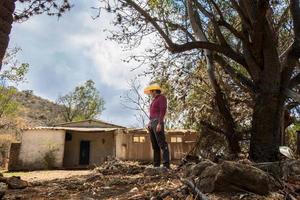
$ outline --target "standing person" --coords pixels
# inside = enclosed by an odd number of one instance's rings
[[[154,84],[149,86],[144,89],[144,93],[149,95],[152,97],[152,101],[150,105],[150,121],[148,125],[148,129],[150,133],[150,137],[152,145],[154,157],[153,159],[153,163],[154,167],[160,167],[161,159],[161,150],[163,153],[163,166],[169,169],[170,167],[169,150],[168,145],[165,138],[164,125],[164,118],[166,113],[167,107],[167,101],[166,97],[162,94],[161,93],[161,88],[158,84]]]

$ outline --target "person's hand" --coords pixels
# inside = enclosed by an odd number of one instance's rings
[[[160,133],[161,131],[161,125],[162,124],[158,123],[156,129],[156,133]]]

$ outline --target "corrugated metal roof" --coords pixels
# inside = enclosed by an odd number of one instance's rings
[[[71,122],[66,122],[53,125],[55,126],[60,127],[64,126],[73,125],[79,124],[85,122],[89,122],[89,123],[93,122],[95,123],[99,123],[99,125],[103,124],[106,125],[113,126],[109,128],[127,128],[119,125],[118,125],[106,122],[101,120],[95,119],[86,119],[88,120],[83,120]],[[76,126],[71,126],[74,127]],[[78,127],[80,127],[79,125]]]
[[[184,133],[196,134],[197,132],[197,131],[190,129],[166,129],[165,132],[169,134]],[[141,133],[147,133],[147,129],[131,128],[127,129],[126,129],[128,133],[136,133],[134,132]]]
[[[88,128],[72,127],[45,127],[39,126],[41,127],[30,128],[22,129],[25,130],[66,130],[71,131],[88,132],[97,132],[102,131],[100,132],[114,131],[119,129],[121,128]]]
[[[124,133],[138,134],[139,133],[145,134],[147,133],[147,129],[136,129],[118,128],[91,128],[73,127],[61,127],[57,126],[53,127],[48,127],[41,126],[37,127],[31,128],[26,128],[22,129],[23,131],[30,130],[65,130],[69,131],[88,132],[105,132],[119,130],[125,130]],[[194,130],[188,130],[190,129],[184,130],[185,129],[178,130],[174,130],[174,129],[172,130],[166,130],[166,133],[169,134],[194,134],[198,133]]]

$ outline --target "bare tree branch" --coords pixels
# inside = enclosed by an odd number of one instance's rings
[[[243,56],[238,53],[233,51],[232,49],[227,46],[220,46],[220,45],[208,42],[188,42],[184,44],[175,44],[162,29],[153,17],[152,17],[142,8],[136,3],[134,1],[130,0],[123,0],[130,5],[150,22],[158,32],[165,41],[167,44],[167,48],[173,53],[179,53],[185,51],[196,49],[207,49],[209,50],[218,52],[223,54],[232,59],[238,63],[244,66],[248,66],[247,65],[243,57]]]
[[[220,46],[220,45],[208,42],[196,41],[198,42],[190,42],[183,44],[173,44],[172,46],[168,47],[169,50],[174,53],[178,53],[190,50],[199,49],[206,49],[220,53],[224,54],[225,55],[238,63],[242,65],[247,67],[247,64],[244,59],[242,55],[233,51],[233,50],[225,46]]]
[[[237,84],[241,84],[240,83],[244,86],[246,86],[247,90],[251,92],[255,92],[256,90],[256,88],[254,84],[250,79],[246,77],[242,74],[238,72],[224,60],[221,56],[217,55],[214,55],[215,60],[219,63],[219,64],[225,71],[227,73],[234,79],[232,80],[237,80],[240,82]]]
[[[299,73],[293,78],[292,78],[289,84],[289,88],[291,89],[300,84],[300,73]]]

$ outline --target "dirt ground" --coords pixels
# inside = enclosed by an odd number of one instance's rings
[[[154,169],[147,165],[140,165],[136,163],[132,163],[115,161],[112,161],[94,170],[67,171],[63,170],[45,171],[26,172],[8,173],[4,173],[4,176],[20,176],[22,180],[27,180],[30,184],[28,188],[18,190],[14,189],[7,190],[3,199],[7,200],[16,199],[45,199],[49,200],[68,199],[75,199],[90,200],[97,199],[120,200],[142,200],[146,199],[151,200],[160,199],[169,200],[176,199],[191,200],[196,199],[186,187],[185,189],[179,177],[181,172],[176,170],[176,166],[172,166],[171,170],[167,171],[159,169]],[[275,193],[268,196],[259,196],[249,193],[238,193],[233,194],[211,194],[207,195],[210,200],[272,200],[279,200],[284,199],[282,195]],[[161,198],[164,194],[168,194],[165,197]]]
[[[22,190],[8,190],[3,199],[86,199],[88,200],[95,199],[149,199],[153,194],[153,192],[158,191],[163,188],[177,188],[181,183],[169,174],[166,174],[163,178],[159,176],[153,176],[145,177],[143,173],[126,175],[127,174],[109,174],[103,175],[96,171],[85,171],[51,171],[25,172],[13,174],[14,175],[20,175],[21,178],[30,182],[31,186]],[[9,174],[3,174],[6,176]]]
[[[20,176],[22,180],[29,181],[29,182],[42,181],[50,181],[56,179],[63,179],[72,177],[77,176],[81,176],[88,175],[94,173],[90,170],[50,170],[48,171],[41,171],[21,172],[5,172],[2,174],[6,177],[15,176]]]

